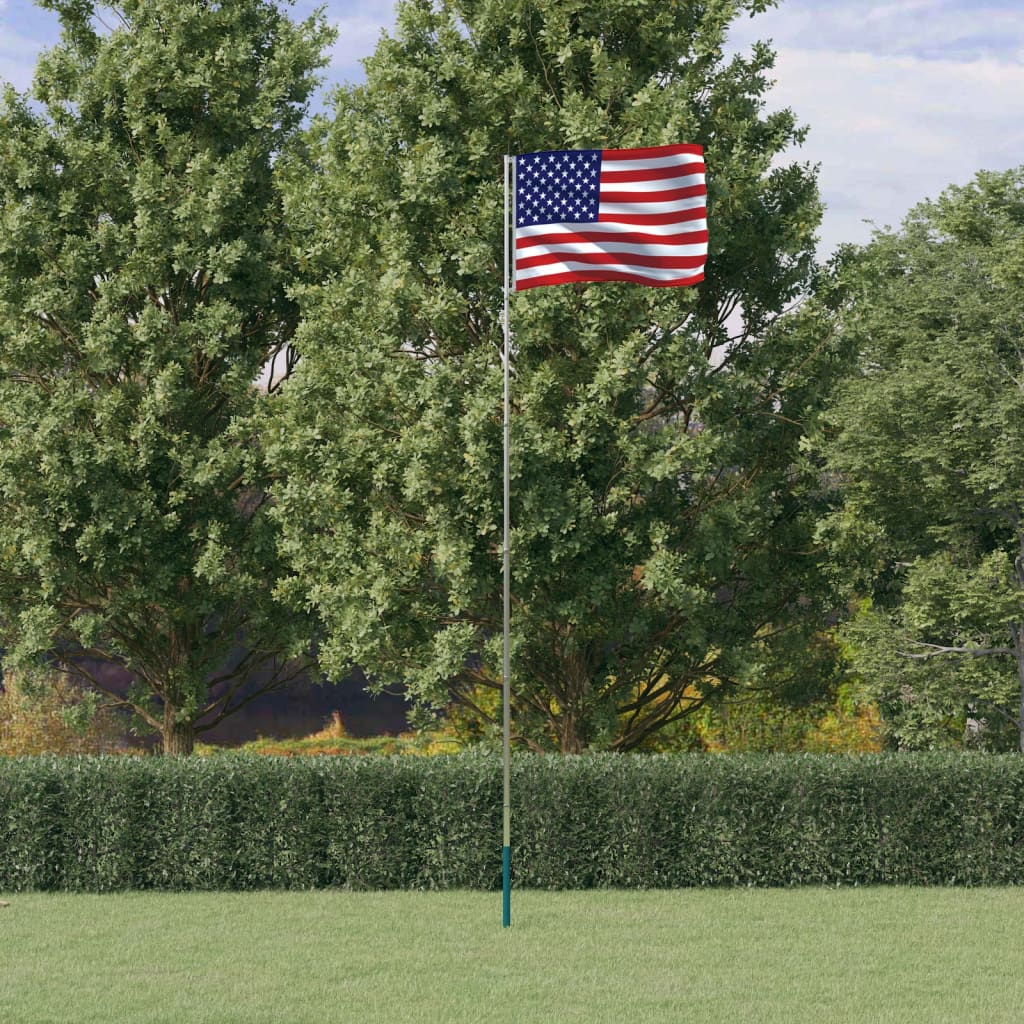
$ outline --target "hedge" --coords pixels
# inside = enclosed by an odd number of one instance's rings
[[[535,888],[845,885],[855,884],[994,885],[1024,883],[1024,757],[1009,755],[732,755],[632,756],[599,754],[576,757],[517,755],[512,770],[514,885]],[[0,891],[223,890],[344,887],[354,889],[483,889],[500,887],[501,767],[498,757],[475,754],[445,757],[247,757],[232,755],[186,759],[103,757],[0,758]]]

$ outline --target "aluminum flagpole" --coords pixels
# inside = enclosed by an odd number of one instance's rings
[[[509,215],[510,177],[514,173],[514,157],[504,155],[504,267],[503,286],[504,292],[503,403],[503,681],[503,836],[502,859],[502,927],[510,927],[511,921],[510,764],[510,541],[509,510],[510,481],[509,464],[510,432],[509,377],[510,343],[509,302],[510,231]]]

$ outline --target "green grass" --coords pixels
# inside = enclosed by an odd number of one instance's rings
[[[987,890],[877,888],[644,892],[513,892],[513,928],[500,928],[500,894],[327,892],[234,894],[12,895],[0,914],[0,1019],[5,1024],[157,1024],[303,1024],[316,1022],[586,1024],[605,1022],[735,1024],[825,1022],[976,1024],[1019,1021],[1024,994],[1020,933],[1024,892],[1015,889]]]
[[[407,733],[395,736],[383,735],[362,738],[332,735],[328,730],[302,738],[280,739],[262,737],[231,748],[199,743],[194,752],[202,757],[217,754],[250,754],[280,756],[298,756],[321,755],[340,756],[405,754],[410,756],[443,753],[457,753],[462,745],[453,737],[442,734],[430,734],[418,735]]]
[[[323,754],[340,756],[353,755],[419,753],[423,745],[416,746],[416,741],[408,737],[377,736],[366,738],[328,738],[309,737],[297,739],[278,739],[262,737],[234,747],[218,747],[214,745],[197,744],[195,752],[200,755],[225,754],[254,754],[280,756],[298,756]]]

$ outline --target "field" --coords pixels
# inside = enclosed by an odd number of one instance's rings
[[[815,1022],[881,1024],[1018,1022],[1024,995],[1024,958],[1019,941],[1024,895],[1019,889],[871,889],[513,892],[513,928],[500,928],[500,894],[323,892],[234,894],[12,895],[0,913],[0,1018],[6,1024],[299,1024],[329,1022],[528,1024]]]

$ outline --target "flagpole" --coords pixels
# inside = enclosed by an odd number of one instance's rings
[[[509,457],[510,439],[509,369],[510,351],[509,294],[510,233],[509,220],[510,177],[514,169],[514,157],[504,155],[504,265],[503,288],[504,292],[503,405],[503,683],[503,834],[502,861],[502,925],[507,928],[511,923],[510,760],[510,531],[509,501],[510,489]]]

